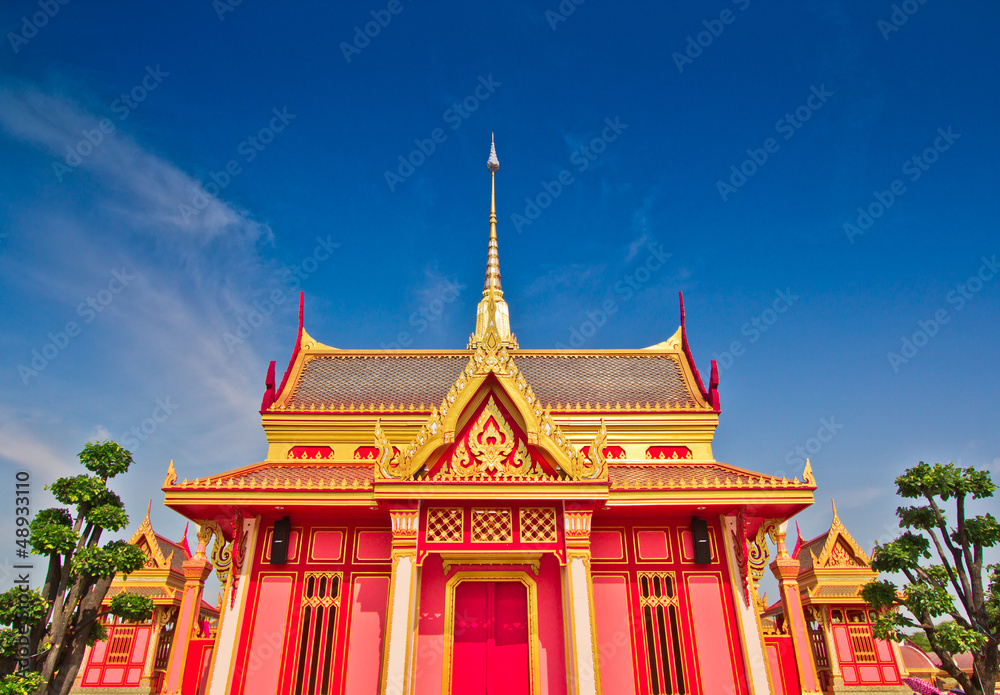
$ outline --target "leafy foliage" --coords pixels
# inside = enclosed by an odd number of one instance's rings
[[[105,641],[108,637],[108,633],[106,628],[102,622],[96,622],[92,625],[90,633],[86,641],[87,646],[93,647],[98,642]]]
[[[90,506],[95,500],[99,499],[102,493],[106,490],[104,481],[98,477],[82,474],[58,479],[47,487],[60,503],[79,507],[83,505]]]
[[[72,572],[75,577],[81,574],[97,577],[112,577],[116,574],[128,575],[142,567],[146,557],[142,550],[124,541],[111,541],[105,547],[93,546],[82,549],[75,554],[72,561]]]
[[[120,531],[128,525],[129,519],[120,497],[107,487],[108,480],[128,471],[133,462],[132,454],[113,441],[87,442],[79,456],[80,462],[89,473],[58,479],[48,487],[57,501],[68,508],[52,508],[39,511],[28,525],[28,543],[33,554],[48,557],[49,569],[43,588],[36,591],[12,590],[0,595],[0,624],[29,627],[26,631],[0,630],[0,674],[9,674],[0,684],[0,693],[35,693],[40,687],[52,695],[68,693],[83,655],[84,647],[106,638],[107,634],[100,620],[102,615],[113,613],[131,621],[148,620],[154,608],[150,599],[132,595],[118,595],[110,602],[109,611],[101,612],[102,603],[116,574],[128,574],[141,568],[147,560],[142,550],[123,541],[100,542],[104,531]],[[27,641],[28,667],[39,672],[11,674],[20,640]]]
[[[10,626],[29,624],[36,622],[46,615],[50,604],[41,596],[39,590],[33,590],[18,586],[0,594],[0,624]]]
[[[131,453],[113,441],[88,442],[78,456],[85,468],[98,475],[101,479],[105,480],[127,472],[133,461]]]
[[[60,555],[70,553],[79,541],[79,535],[72,527],[72,519],[67,509],[51,508],[39,511],[29,525],[29,538],[33,554],[48,555],[55,553]]]
[[[35,672],[6,675],[0,682],[0,695],[31,695],[37,691],[43,684],[43,680],[40,674]]]
[[[149,597],[127,592],[122,592],[113,597],[110,603],[109,612],[120,617],[127,622],[142,622],[151,619],[155,604]]]
[[[983,551],[1000,543],[1000,523],[990,514],[966,518],[966,501],[991,498],[996,489],[988,471],[921,462],[896,479],[897,495],[909,499],[921,499],[925,504],[897,508],[899,525],[903,532],[894,540],[876,547],[871,567],[877,571],[902,575],[907,583],[900,588],[888,579],[874,580],[862,589],[862,598],[879,613],[873,622],[873,632],[877,638],[899,640],[905,638],[904,628],[920,628],[923,632],[928,646],[941,658],[943,667],[960,684],[967,694],[992,693],[998,672],[1000,636],[1000,566],[983,566]],[[962,652],[972,652],[976,676],[974,680],[957,668],[953,656]],[[951,520],[943,508],[944,503],[955,509]],[[906,607],[909,616],[893,609],[898,605]]]
[[[15,656],[18,646],[19,632],[11,628],[0,628],[0,658],[7,658]]]
[[[926,652],[932,651],[932,648],[927,637],[922,630],[916,630],[905,634],[905,638],[910,641],[922,650]]]
[[[93,508],[86,514],[86,519],[90,522],[105,529],[112,531],[119,531],[127,526],[129,519],[123,507],[110,504],[103,504]]]

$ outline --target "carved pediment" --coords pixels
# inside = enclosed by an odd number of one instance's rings
[[[826,567],[865,567],[866,565],[856,557],[852,549],[842,540],[838,540],[831,550],[825,563]]]
[[[846,529],[840,519],[834,502],[833,509],[833,520],[825,542],[818,556],[813,555],[813,563],[815,567],[838,568],[870,568],[870,560],[868,556]]]
[[[536,477],[565,480],[607,480],[608,471],[603,452],[608,443],[604,423],[589,451],[594,454],[589,458],[576,449],[541,405],[504,345],[492,350],[480,344],[438,408],[434,409],[415,438],[399,452],[395,452],[379,421],[375,427],[376,479],[425,479],[429,473],[465,478],[496,480],[514,477]],[[517,422],[517,432],[511,426]]]
[[[151,501],[145,517],[128,542],[138,547],[146,554],[147,559],[144,566],[145,569],[168,569],[170,565],[170,558],[164,557],[159,544],[156,539],[150,520]]]
[[[497,398],[491,393],[476,417],[469,421],[450,449],[427,474],[431,478],[491,480],[510,479],[555,479],[560,477],[535,449],[527,444],[525,433],[511,423],[512,419],[497,402]]]

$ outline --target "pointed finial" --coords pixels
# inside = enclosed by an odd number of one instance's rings
[[[799,553],[803,544],[803,540],[799,526],[798,521],[796,521],[796,530],[797,538],[796,543],[791,555],[792,559],[797,559]]]
[[[490,153],[487,164],[489,170],[495,173],[499,168],[499,162],[495,150],[494,136],[491,132],[491,144]]]
[[[177,474],[174,467],[173,459],[171,459],[167,473],[162,486],[163,487],[171,486],[175,484],[177,480]]]
[[[192,555],[190,549],[188,539],[188,533],[190,522],[187,522],[181,539],[179,544],[186,555],[186,559],[190,559]]]
[[[149,522],[151,510],[151,499],[150,499],[147,506],[147,510],[145,516],[145,520]]]
[[[834,519],[838,519],[838,514],[836,506],[835,501],[832,497],[831,500],[833,515]]]
[[[477,308],[476,332],[470,338],[469,349],[484,346],[490,350],[496,350],[503,346],[513,349],[517,347],[516,338],[510,333],[509,308],[503,298],[498,258],[497,221],[495,197],[495,175],[499,168],[499,163],[495,149],[495,140],[491,135],[491,147],[487,164],[491,174],[490,234],[488,248],[488,259],[482,299]]]
[[[810,460],[807,458],[805,466],[803,470],[803,483],[811,485],[816,485],[815,478],[812,469]]]

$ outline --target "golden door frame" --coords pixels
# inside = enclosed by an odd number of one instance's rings
[[[459,571],[449,578],[446,585],[442,690],[442,695],[451,695],[455,617],[455,595],[458,584],[467,581],[489,582],[504,581],[518,581],[527,588],[527,602],[530,690],[531,695],[540,695],[541,691],[538,620],[537,615],[537,584],[526,571]]]

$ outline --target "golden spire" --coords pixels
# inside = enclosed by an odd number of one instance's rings
[[[497,224],[495,197],[495,175],[499,168],[499,163],[495,150],[495,144],[491,136],[491,147],[487,165],[491,173],[490,235],[488,249],[488,260],[484,284],[483,297],[478,306],[477,313],[476,331],[470,339],[469,345],[470,349],[483,345],[492,351],[502,345],[512,348],[517,348],[516,338],[510,333],[509,308],[503,298],[498,257]]]

